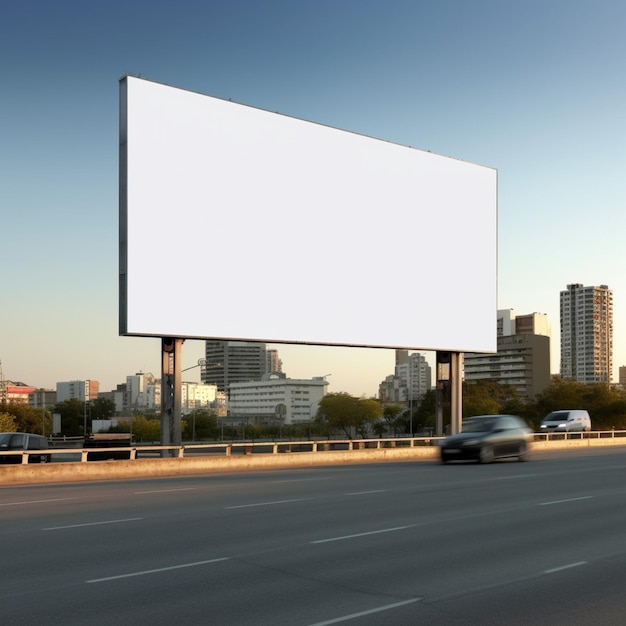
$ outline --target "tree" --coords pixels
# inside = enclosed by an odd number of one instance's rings
[[[161,426],[160,419],[156,418],[147,419],[144,415],[139,414],[132,417],[132,429],[134,439],[139,442],[159,442],[161,434]]]
[[[428,390],[423,395],[414,416],[416,424],[416,430],[423,431],[427,428],[434,428],[436,424],[436,390]]]
[[[91,419],[105,420],[112,419],[116,414],[116,408],[115,404],[112,400],[104,398],[98,398],[93,400],[89,403]]]
[[[405,432],[407,421],[403,416],[405,410],[400,404],[386,405],[383,410],[383,417],[386,423],[386,428],[391,430],[394,436],[397,436],[399,430]],[[379,432],[375,429],[376,435]]]
[[[15,417],[9,413],[5,412],[0,412],[0,432],[16,432],[17,428],[15,422]]]
[[[382,416],[382,409],[379,401],[368,399],[359,399],[345,392],[326,394],[319,403],[318,419],[324,420],[330,432],[340,431],[350,440],[355,433],[366,438],[370,425]]]
[[[479,380],[468,383],[464,383],[463,390],[463,415],[466,417],[481,415],[508,413],[518,414],[523,404],[514,386],[504,385],[494,381],[488,380]]]
[[[361,398],[357,400],[356,426],[355,427],[357,433],[363,438],[368,437],[370,429],[382,416],[382,408],[380,402],[374,399]]]
[[[598,430],[615,428],[620,429],[626,428],[626,391],[622,389],[614,389],[605,384],[595,384],[583,383],[568,379],[564,379],[557,377],[537,398],[535,403],[536,427],[541,419],[554,410],[575,409],[585,409],[590,413],[592,421],[592,427]]]
[[[61,415],[61,433],[67,436],[78,436],[85,435],[84,426],[86,411],[86,403],[77,399],[70,399],[56,404],[53,409],[53,413],[57,413]],[[89,422],[86,427],[89,429]]]
[[[185,427],[182,435],[185,440],[212,440],[217,439],[218,434],[217,417],[216,411],[204,409],[193,410],[187,417]]]
[[[0,413],[6,413],[10,415],[14,418],[15,431],[20,432],[43,434],[50,433],[50,416],[49,412],[43,409],[36,408],[26,404],[19,404],[8,403],[4,404],[0,404]]]

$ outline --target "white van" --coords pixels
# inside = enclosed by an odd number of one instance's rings
[[[560,410],[554,411],[547,415],[542,421],[540,427],[540,432],[589,432],[591,429],[591,419],[587,410]]]

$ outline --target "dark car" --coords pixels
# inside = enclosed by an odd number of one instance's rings
[[[16,454],[2,454],[3,451],[21,451],[25,450],[29,451],[48,450],[48,442],[44,436],[35,434],[16,432],[9,432],[7,433],[0,433],[0,464],[21,464],[23,459],[22,455]],[[43,463],[51,461],[51,454],[38,454],[32,453],[28,455],[28,463]]]
[[[532,431],[521,418],[513,415],[486,415],[467,418],[462,422],[462,431],[458,434],[450,436],[440,442],[440,458],[443,463],[454,460],[476,460],[482,463],[487,463],[500,458],[516,458],[520,461],[526,461],[529,456],[529,449],[532,438]]]

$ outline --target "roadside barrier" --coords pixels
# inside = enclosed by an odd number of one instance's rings
[[[254,441],[185,444],[181,446],[139,445],[124,447],[98,448],[96,460],[92,456],[95,449],[59,448],[49,447],[50,463],[28,463],[30,454],[41,455],[41,451],[3,451],[3,456],[14,455],[22,458],[18,464],[0,465],[0,485],[121,479],[231,471],[341,464],[402,461],[433,460],[438,458],[438,441],[442,438],[430,437],[396,438],[348,440]],[[626,431],[593,431],[589,433],[536,433],[532,450],[626,445]]]

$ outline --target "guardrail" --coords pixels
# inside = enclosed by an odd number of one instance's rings
[[[201,453],[228,456],[239,454],[274,454],[300,452],[317,452],[333,450],[355,450],[411,447],[435,445],[436,437],[421,437],[411,438],[405,437],[388,439],[328,440],[275,441],[267,442],[258,441],[195,443],[184,444],[180,446],[168,445],[135,445],[120,447],[76,448],[50,448],[46,450],[10,451],[2,451],[2,455],[22,456],[21,463],[28,464],[30,455],[40,456],[45,454],[60,462],[84,462],[95,460],[121,459],[134,460],[138,458],[184,458]]]
[[[307,452],[347,451],[371,449],[408,448],[430,446],[436,446],[441,437],[410,437],[344,440],[340,439],[330,440],[326,439],[291,441],[276,441],[266,442],[258,441],[195,443],[190,443],[179,446],[167,445],[134,445],[122,447],[92,448],[50,448],[46,450],[2,451],[2,456],[21,456],[21,464],[28,464],[30,455],[40,456],[44,454],[56,462],[81,462],[116,459],[136,460],[140,458],[187,458],[201,454],[222,456],[262,454],[273,454]],[[613,430],[570,433],[534,433],[535,442],[549,442],[588,439],[608,439],[623,438],[626,446],[626,431]]]
[[[534,441],[554,441],[569,440],[592,439],[605,439],[626,438],[626,430],[612,430],[606,431],[572,432],[542,432],[534,434]]]

